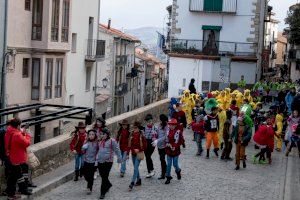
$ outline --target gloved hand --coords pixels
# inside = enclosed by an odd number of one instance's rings
[[[151,143],[153,147],[156,147],[158,142],[158,140],[155,140]]]

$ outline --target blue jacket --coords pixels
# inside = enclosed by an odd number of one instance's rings
[[[291,113],[292,112],[291,107],[292,109],[292,103],[294,100],[295,96],[293,96],[290,92],[286,95],[285,100],[286,104],[288,108],[288,112]]]
[[[169,108],[169,117],[171,118],[172,117],[174,112],[175,112],[175,110],[173,106],[174,104],[175,106],[178,102],[178,100],[176,98],[172,97],[170,101]]]

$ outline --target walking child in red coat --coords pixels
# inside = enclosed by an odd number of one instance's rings
[[[70,145],[70,150],[74,153],[75,157],[75,176],[74,181],[78,181],[79,174],[81,178],[83,175],[83,166],[84,162],[83,157],[83,153],[82,148],[85,142],[87,137],[86,128],[85,124],[83,122],[79,122],[75,132],[71,142]]]
[[[271,154],[273,152],[274,146],[274,138],[275,132],[272,125],[272,119],[270,118],[268,118],[266,124],[261,125],[258,129],[253,138],[254,142],[260,147],[261,147],[261,151],[252,157],[254,164],[259,156],[259,163],[264,164],[265,162],[265,154],[266,154],[270,164],[272,163]]]
[[[123,120],[120,124],[120,128],[117,134],[116,141],[119,143],[121,152],[122,160],[122,162],[120,170],[120,177],[124,177],[124,175],[126,171],[126,161],[129,156],[127,152],[129,151],[128,144],[129,139],[130,135],[129,126],[130,126],[127,120]]]
[[[169,184],[172,179],[171,174],[171,169],[172,165],[174,166],[176,174],[177,174],[177,179],[180,180],[181,178],[181,170],[179,166],[179,155],[181,154],[180,147],[184,142],[184,138],[182,132],[182,131],[177,128],[178,123],[176,119],[172,119],[168,122],[169,126],[169,130],[167,136],[166,144],[167,164],[167,171],[166,176],[167,180],[164,184]]]
[[[192,122],[191,126],[193,131],[195,135],[195,139],[197,146],[197,148],[198,150],[196,155],[200,156],[202,154],[203,150],[202,146],[202,142],[205,137],[205,125],[204,116],[202,115],[200,115],[196,117],[195,121]]]

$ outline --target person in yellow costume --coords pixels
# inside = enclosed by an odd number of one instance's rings
[[[219,111],[218,115],[219,121],[219,126],[218,135],[219,145],[221,145],[221,149],[223,149],[223,135],[224,125],[227,117],[226,112],[226,111],[227,110],[223,109],[222,108],[219,104]]]
[[[251,91],[248,89],[247,88],[244,92],[244,99],[248,99],[249,103],[252,103],[253,101],[253,99],[251,95],[250,94]]]
[[[183,93],[183,95],[180,101],[182,104],[183,111],[185,112],[187,123],[189,125],[191,124],[193,120],[192,119],[192,110],[195,105],[195,100],[194,102],[192,95],[191,97],[190,92],[189,90],[185,90]]]
[[[237,106],[240,108],[243,104],[243,94],[240,92],[239,91],[236,95]]]
[[[283,113],[279,111],[278,112],[275,118],[275,122],[276,130],[275,134],[276,148],[274,148],[278,151],[281,151],[282,147],[282,138],[283,122]]]
[[[217,99],[218,104],[220,105],[223,110],[227,110],[230,106],[230,99],[226,96],[226,92],[225,91],[221,91],[221,92],[218,98]]]

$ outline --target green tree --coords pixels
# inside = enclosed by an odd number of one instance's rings
[[[290,7],[288,13],[286,20],[285,18],[285,23],[289,25],[289,30],[290,28],[289,35],[289,42],[292,44],[299,45],[300,43],[300,3],[299,3]]]

